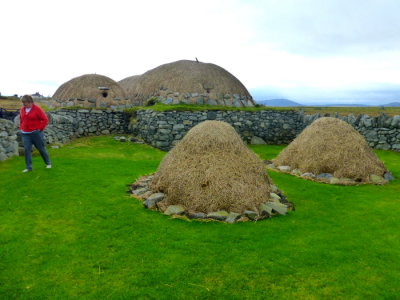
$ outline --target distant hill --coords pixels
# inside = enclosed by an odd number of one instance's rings
[[[393,102],[386,104],[382,105],[382,106],[389,107],[400,107],[400,102]]]
[[[302,104],[300,104],[294,101],[286,99],[269,99],[271,100],[267,100],[257,101],[258,104],[262,104],[268,106],[275,106],[279,107],[292,106],[302,106]]]
[[[319,105],[317,106],[332,107],[366,107],[371,105],[361,104],[325,104],[323,105]]]

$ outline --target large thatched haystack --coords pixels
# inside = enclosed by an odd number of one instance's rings
[[[260,158],[247,148],[232,126],[224,122],[218,121],[205,121],[192,128],[180,142],[165,156],[153,178],[151,186],[151,190],[165,193],[164,205],[182,205],[189,211],[193,211],[205,213],[222,210],[230,212],[241,213],[246,210],[259,211],[260,204],[271,200],[270,194],[273,190],[270,179]]]
[[[94,74],[87,74],[72,79],[64,83],[57,89],[52,98],[55,105],[63,107],[76,105],[86,107],[106,107],[124,105],[126,104],[126,97],[125,92],[121,86],[111,78],[102,75]]]
[[[333,183],[345,184],[366,183],[383,183],[383,179],[387,171],[384,165],[377,157],[370,148],[366,141],[351,125],[337,118],[324,117],[316,120],[309,126],[273,160],[274,165],[285,170],[291,170],[298,174],[305,174],[314,178]]]
[[[252,106],[255,104],[251,96],[243,84],[234,76],[224,69],[214,64],[185,60],[181,60],[159,66],[139,76],[134,76],[124,79],[119,82],[127,92],[128,96],[132,99],[139,105],[143,105],[145,101],[152,97],[156,97],[164,103],[168,104],[181,102],[195,104],[204,104],[234,106]]]

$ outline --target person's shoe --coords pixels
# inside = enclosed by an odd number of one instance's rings
[[[32,171],[32,169],[25,169],[22,171],[23,173]]]
[[[52,168],[52,165],[50,164],[48,165],[46,165],[47,170],[48,169]]]

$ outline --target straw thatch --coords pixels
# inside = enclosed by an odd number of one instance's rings
[[[117,82],[110,78],[102,75],[94,74],[87,74],[72,79],[66,82],[59,87],[51,99],[60,103],[71,101],[74,101],[78,103],[82,102],[83,104],[94,103],[97,107],[104,103],[107,106],[118,103],[125,100],[126,96],[125,92],[121,86]]]
[[[127,92],[128,96],[133,99],[139,104],[143,104],[148,99],[153,96],[168,97],[168,95],[173,95],[181,101],[187,100],[193,94],[203,95],[210,99],[221,100],[219,104],[223,103],[225,97],[229,94],[232,98],[235,93],[236,97],[246,101],[253,105],[255,104],[251,96],[243,84],[233,75],[224,69],[214,64],[185,60],[182,60],[161,65],[139,76],[134,76],[124,79],[119,82]]]
[[[315,121],[310,125],[293,141],[281,152],[273,162],[277,166],[289,166],[293,169],[297,169],[304,173],[310,173],[317,174],[328,173],[337,178],[348,178],[358,182],[370,183],[370,175],[384,176],[387,171],[384,165],[376,156],[370,148],[365,139],[349,124],[337,118],[323,117]]]
[[[257,212],[260,204],[270,201],[271,181],[260,158],[247,148],[232,126],[224,122],[218,121],[205,121],[192,128],[180,142],[165,156],[153,178],[151,186],[151,190],[166,193],[166,205],[182,205],[188,210],[206,213],[214,211],[223,210],[240,213],[247,209]]]

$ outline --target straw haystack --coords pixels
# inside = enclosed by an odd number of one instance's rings
[[[218,121],[205,121],[192,128],[180,142],[165,156],[152,180],[151,187],[152,191],[165,193],[164,206],[175,205],[181,205],[188,211],[207,213],[223,210],[240,214],[247,210],[260,213],[260,204],[273,200],[270,193],[275,191],[271,181],[260,158],[247,148],[232,126],[224,122]]]
[[[53,102],[55,102],[56,106],[71,106],[76,105],[86,107],[104,107],[117,106],[126,104],[126,97],[125,92],[119,84],[110,78],[102,75],[94,74],[87,74],[72,79],[64,83],[57,89],[52,98]]]
[[[351,125],[337,118],[324,117],[316,120],[310,125],[273,160],[273,165],[282,170],[289,171],[297,175],[304,174],[304,176],[327,182],[341,184],[374,183],[384,183],[383,178],[389,174],[384,165],[377,157],[368,145],[366,141]]]
[[[195,61],[181,60],[159,66],[139,76],[134,76],[123,79],[119,82],[123,88],[127,91],[128,96],[132,99],[139,105],[143,105],[150,97],[156,97],[162,102],[167,104],[183,102],[183,103],[221,105],[232,106],[253,106],[255,103],[244,85],[234,76],[224,69],[214,64]]]

